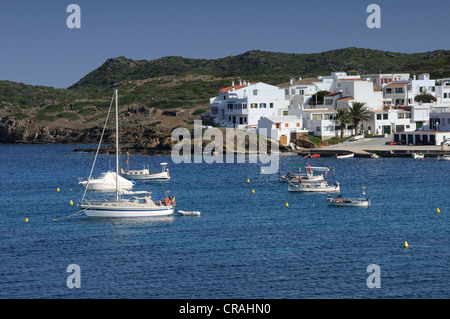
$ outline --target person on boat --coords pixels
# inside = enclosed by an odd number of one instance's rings
[[[337,202],[341,203],[342,201],[340,193],[335,200],[335,202]]]

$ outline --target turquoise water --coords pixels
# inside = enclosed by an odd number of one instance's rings
[[[319,158],[307,160],[299,156],[281,156],[280,171],[287,172],[289,165],[309,163],[313,166],[330,166],[334,168],[344,196],[359,196],[364,185],[373,205],[368,208],[328,207],[325,194],[288,193],[286,183],[279,183],[276,175],[260,175],[260,164],[174,164],[168,156],[133,156],[130,163],[134,169],[145,164],[158,171],[160,162],[168,162],[172,180],[162,183],[136,184],[136,190],[150,188],[156,193],[166,187],[176,197],[177,209],[202,211],[201,217],[188,217],[175,214],[168,218],[104,219],[89,219],[83,216],[54,220],[75,213],[79,209],[69,205],[70,199],[75,203],[82,197],[77,178],[88,176],[94,155],[71,152],[79,145],[0,145],[2,191],[0,195],[1,220],[0,225],[0,298],[152,298],[156,299],[201,298],[269,298],[273,299],[316,298],[450,298],[450,275],[448,271],[450,234],[449,163],[430,158],[423,161],[410,158],[348,159]],[[79,264],[81,288],[68,289],[66,282],[70,274],[66,270],[69,264]],[[366,281],[369,275],[366,267],[372,263],[380,266],[380,288],[368,288]],[[114,165],[114,156],[100,155],[94,176]],[[402,246],[405,241],[410,245],[407,249]]]

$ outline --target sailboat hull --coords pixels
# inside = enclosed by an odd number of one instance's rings
[[[127,209],[121,208],[115,209],[111,207],[88,206],[84,209],[84,213],[89,217],[109,217],[107,218],[116,217],[150,217],[169,216],[173,214],[174,210],[173,206],[169,206],[165,207],[148,209],[137,209],[133,208]]]

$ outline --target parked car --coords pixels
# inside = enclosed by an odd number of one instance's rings
[[[441,146],[448,145],[450,145],[450,138],[445,139],[442,143],[441,141]]]

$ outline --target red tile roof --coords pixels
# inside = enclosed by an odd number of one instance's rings
[[[329,96],[333,96],[343,93],[339,91],[336,92],[333,92],[326,95],[324,95],[328,97]]]
[[[221,93],[227,93],[228,91],[232,91],[234,87],[234,90],[237,90],[242,88],[248,86],[248,84],[244,84],[242,85],[236,85],[223,88],[218,91]],[[248,82],[250,85],[258,83],[256,82]]]

